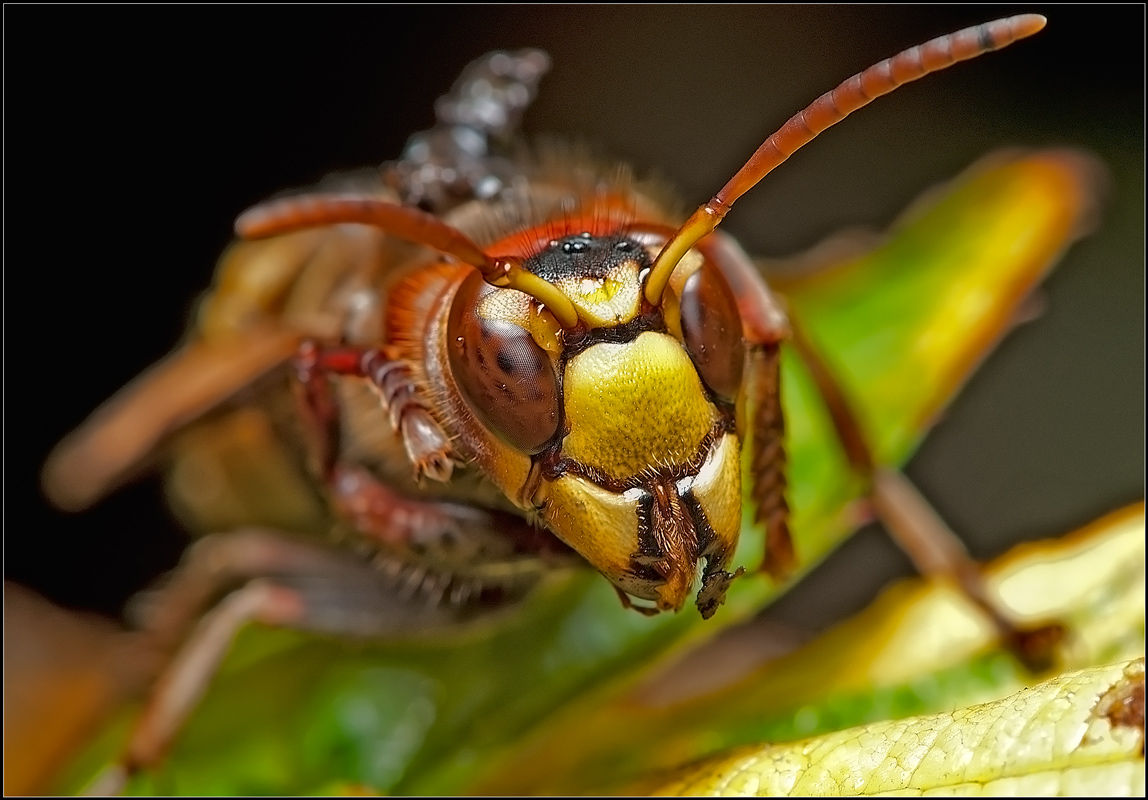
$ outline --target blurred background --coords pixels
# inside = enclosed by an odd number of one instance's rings
[[[115,615],[127,597],[175,563],[187,540],[163,508],[157,479],[137,482],[83,515],[65,515],[48,508],[37,487],[40,466],[51,447],[100,403],[175,345],[241,210],[276,190],[311,183],[330,171],[380,163],[398,155],[408,135],[433,124],[433,104],[469,61],[494,48],[542,47],[554,63],[525,122],[526,133],[572,135],[673,182],[688,209],[706,200],[787,117],[853,73],[912,44],[973,24],[1017,12],[1046,12],[1050,26],[1033,39],[902,88],[820,137],[742,200],[724,226],[754,254],[776,258],[799,252],[847,224],[883,228],[922,191],[953,176],[990,150],[1008,146],[1074,146],[1097,153],[1113,174],[1112,192],[1099,231],[1073,248],[1045,285],[1046,313],[1009,337],[980,370],[909,466],[909,473],[981,559],[998,554],[1019,540],[1058,535],[1144,494],[1144,8],[1129,5],[1077,7],[620,6],[282,7],[238,14],[224,7],[11,6],[5,9],[6,377],[5,575],[66,606]],[[811,633],[863,605],[909,562],[875,529],[866,529],[768,613],[788,626]]]

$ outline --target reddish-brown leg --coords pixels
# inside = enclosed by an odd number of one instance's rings
[[[464,608],[400,602],[400,588],[385,575],[344,552],[267,531],[251,530],[205,538],[194,548],[163,589],[153,592],[142,610],[143,633],[161,649],[175,654],[155,685],[121,757],[88,787],[87,795],[117,794],[133,773],[156,765],[163,759],[210,684],[239,629],[250,621],[349,635],[378,635],[455,621],[465,614]]]
[[[789,336],[789,326],[784,312],[747,255],[732,237],[717,231],[699,246],[709,261],[717,266],[729,284],[737,301],[749,357],[746,371],[747,395],[746,412],[751,450],[750,471],[750,492],[756,506],[755,521],[764,524],[767,532],[762,569],[779,582],[792,574],[798,562],[788,524],[789,508],[786,498],[786,458],[784,444],[784,417],[780,399],[780,343]]]
[[[1055,649],[1066,633],[1064,626],[1055,622],[1033,628],[1019,629],[988,596],[979,564],[970,557],[962,541],[944,522],[928,502],[901,472],[879,469],[872,476],[871,501],[878,515],[894,539],[907,554],[922,575],[943,576],[955,581],[967,598],[972,602],[992,621],[1002,639],[1026,666],[1037,672],[1050,668],[1054,661]]]
[[[776,581],[784,580],[795,571],[798,561],[788,523],[790,509],[785,494],[787,486],[784,441],[784,418],[780,398],[780,344],[760,344],[749,349],[753,431],[750,474],[752,496],[756,502],[755,521],[766,526],[765,553],[761,568]]]
[[[333,482],[336,499],[359,529],[360,543],[375,554],[353,555],[351,551],[259,529],[209,536],[197,543],[163,587],[150,593],[137,608],[138,623],[157,649],[175,654],[158,681],[120,760],[89,787],[89,794],[116,794],[133,773],[161,762],[211,682],[239,629],[251,621],[353,637],[380,637],[459,624],[484,611],[512,605],[532,587],[544,570],[571,557],[569,550],[556,539],[516,516],[462,505],[409,500],[389,490],[363,470],[336,465]]]
[[[273,625],[288,625],[298,622],[306,616],[299,593],[261,581],[255,581],[228,596],[203,619],[158,681],[141,717],[137,722],[121,760],[103,773],[88,787],[87,794],[94,795],[118,794],[129,777],[139,770],[158,763],[167,752],[176,735],[205,692],[239,628],[251,620]]]
[[[819,389],[850,464],[868,482],[872,507],[896,543],[910,558],[921,575],[945,577],[953,581],[973,604],[982,610],[998,630],[1002,639],[1017,657],[1033,671],[1042,671],[1053,664],[1056,646],[1066,632],[1061,624],[1054,623],[1029,629],[1018,628],[989,598],[979,564],[970,557],[963,543],[901,472],[878,467],[863,430],[844,389],[799,326],[793,324],[793,341]]]
[[[335,444],[338,440],[338,410],[326,376],[333,374],[366,378],[375,387],[390,418],[392,428],[400,435],[417,479],[425,476],[440,482],[448,481],[455,465],[449,438],[431,415],[418,387],[412,380],[409,366],[390,348],[322,347],[311,341],[302,344],[295,363],[302,401],[300,411],[312,432],[313,450],[317,458],[320,475],[330,479],[336,461]]]
[[[767,526],[767,549],[763,569],[777,579],[786,577],[798,563],[787,525],[788,507],[785,502],[783,423],[779,389],[779,342],[790,337],[819,390],[850,465],[870,484],[870,501],[896,543],[906,552],[922,574],[952,579],[969,599],[989,617],[1007,645],[1034,672],[1047,668],[1053,660],[1055,647],[1065,630],[1056,623],[1022,631],[988,597],[979,565],[969,555],[961,541],[901,473],[877,467],[862,427],[844,390],[799,326],[789,321],[750,260],[733,239],[717,232],[699,245],[727,278],[735,295],[749,351],[749,408],[752,444],[751,493],[757,506],[756,520]]]
[[[174,652],[186,639],[189,632],[209,608],[231,592],[254,580],[273,578],[288,582],[299,576],[336,579],[351,569],[368,569],[349,555],[316,543],[267,529],[251,528],[227,533],[214,534],[200,539],[188,549],[178,568],[165,577],[159,585],[132,598],[127,613],[130,624],[143,631],[167,653]]]
[[[336,467],[331,487],[334,502],[340,514],[353,528],[360,539],[381,548],[377,558],[387,567],[396,556],[411,562],[433,563],[437,572],[454,576],[451,591],[465,591],[464,599],[488,590],[515,591],[523,581],[531,585],[545,567],[579,562],[572,550],[551,534],[514,514],[446,501],[427,501],[411,499],[393,490],[362,467],[341,464]]]

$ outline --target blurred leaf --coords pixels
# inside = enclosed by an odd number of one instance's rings
[[[33,793],[50,781],[63,763],[104,724],[109,712],[142,689],[161,665],[159,658],[145,648],[139,638],[94,615],[72,613],[58,607],[21,585],[4,581],[4,791],[7,796]]]
[[[1075,151],[1048,151],[1029,155],[1001,151],[985,158],[952,184],[926,193],[903,216],[884,243],[871,252],[805,276],[772,279],[838,376],[868,414],[869,433],[883,463],[902,461],[994,343],[1012,327],[1020,302],[1031,292],[1068,244],[1094,227],[1097,221],[1096,191],[1105,179],[1103,168],[1089,157]]]
[[[1019,307],[1066,246],[1096,224],[1096,196],[1104,174],[1101,166],[1081,153],[1053,150],[1033,154],[999,153],[988,156],[949,185],[932,189],[916,202],[875,249],[810,274],[770,278],[852,402],[879,463],[902,465],[990,347],[1011,328]],[[832,436],[815,387],[797,357],[791,357],[783,377],[788,441],[790,499],[802,557],[816,562],[854,526],[847,513],[848,502],[858,495],[858,486]]]
[[[1086,796],[1106,795],[1143,796],[1145,785],[1144,758],[1144,659],[1068,673],[997,701],[944,713],[876,723],[794,743],[745,748],[688,769],[654,790],[655,795],[782,796],[853,796],[943,794],[949,795]]]
[[[576,698],[619,690],[661,659],[747,617],[784,589],[758,574],[734,581],[725,608],[704,625],[693,611],[648,618],[622,610],[610,585],[597,575],[558,576],[521,609],[454,635],[414,635],[408,640],[366,645],[251,627],[242,633],[214,686],[161,770],[133,781],[132,791],[178,794],[290,793],[365,783],[385,793],[454,794],[469,785],[528,731]],[[1014,307],[1091,216],[1095,190],[1093,165],[1077,154],[1048,152],[1016,158],[999,158],[968,173],[937,199],[919,207],[878,250],[823,276],[789,286],[794,311],[844,379],[887,463],[902,463],[986,348],[1004,332]],[[861,514],[850,505],[862,488],[845,463],[827,416],[804,368],[788,352],[783,367],[793,525],[804,572],[856,528]],[[737,562],[751,567],[761,560],[762,536],[747,507]],[[68,785],[74,789],[85,777],[76,772]]]
[[[480,794],[578,794],[612,792],[640,777],[746,743],[788,741],[871,722],[942,710],[1003,697],[1029,684],[1029,676],[997,642],[992,626],[951,584],[915,578],[888,588],[868,609],[794,653],[770,663],[731,686],[680,702],[660,696],[657,675],[633,692],[602,703],[589,700],[546,722],[528,745],[497,766],[477,788]],[[1143,504],[1116,512],[1063,539],[1019,546],[986,568],[988,591],[1001,600],[1022,624],[1061,620],[1071,631],[1061,668],[1088,667],[1143,656],[1145,627],[1144,510]],[[705,663],[705,649],[690,658]]]

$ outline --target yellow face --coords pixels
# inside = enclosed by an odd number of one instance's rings
[[[711,402],[682,344],[666,333],[643,332],[630,342],[596,344],[567,361],[563,383],[567,429],[558,457],[570,463],[563,474],[544,483],[544,518],[556,534],[581,553],[627,594],[655,601],[660,610],[680,610],[690,592],[700,556],[719,556],[736,546],[740,515],[740,449],[736,433],[730,432],[717,409]]]
[[[580,321],[574,330],[556,327],[536,301],[521,292],[489,288],[475,280],[464,284],[456,295],[447,334],[455,379],[487,430],[531,461],[524,480],[502,490],[536,509],[551,531],[583,556],[627,596],[650,602],[638,607],[652,611],[681,610],[701,576],[698,607],[707,618],[717,608],[733,575],[725,571],[737,545],[741,516],[740,452],[742,439],[735,424],[744,350],[736,306],[719,273],[695,253],[683,261],[670,283],[670,301],[653,308],[642,299],[641,280],[662,241],[637,234],[577,235],[560,238],[526,264],[572,300]]]

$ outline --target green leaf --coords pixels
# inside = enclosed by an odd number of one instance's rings
[[[145,794],[292,793],[366,784],[380,792],[413,794],[456,793],[470,786],[517,746],[524,735],[577,698],[607,697],[634,682],[647,668],[755,612],[784,589],[758,574],[734,581],[726,607],[705,624],[692,611],[649,618],[622,610],[608,582],[594,574],[558,575],[522,608],[453,635],[427,635],[379,644],[352,643],[252,626],[240,635],[218,679],[161,769],[133,780],[128,790]],[[785,287],[794,313],[842,376],[883,459],[900,465],[987,347],[1003,333],[1018,302],[1089,219],[1094,191],[1092,169],[1081,157],[1060,151],[999,159],[981,166],[915,210],[876,251],[818,277]],[[788,352],[783,365],[783,402],[786,408],[793,529],[805,572],[857,527],[860,482],[848,469],[820,399],[802,365]],[[737,562],[753,568],[761,559],[762,537],[747,506]],[[107,753],[111,740],[122,740],[122,728],[92,747]],[[74,774],[67,787],[74,789],[91,775]]]
[[[1141,659],[1065,674],[1000,700],[950,712],[870,724],[791,744],[752,747],[694,766],[655,789],[654,795],[781,796],[853,796],[937,794],[987,796],[1143,796],[1145,784],[1143,710],[1145,660]],[[1139,701],[1139,717],[1131,708]]]
[[[741,680],[718,691],[676,701],[662,697],[656,677],[636,690],[604,701],[586,700],[548,722],[513,757],[496,766],[476,789],[482,794],[588,794],[622,792],[636,779],[748,743],[784,742],[870,723],[999,699],[1031,683],[1029,675],[1002,649],[989,622],[954,587],[945,582],[914,579],[889,587],[869,608],[794,653],[771,662]],[[1021,546],[986,567],[987,590],[1007,606],[1021,624],[1061,620],[1071,633],[1061,668],[1084,668],[1143,656],[1145,626],[1144,509],[1142,504],[1111,514],[1085,529],[1061,539]],[[721,653],[703,650],[690,656],[698,670]]]
[[[888,465],[904,464],[939,414],[991,347],[1011,326],[1016,309],[1065,248],[1093,222],[1098,166],[1078,153],[1049,151],[1028,155],[998,153],[983,160],[947,187],[935,189],[916,203],[879,246],[865,254],[798,280],[774,281],[787,300],[792,314],[840,381],[857,414],[879,462]],[[790,466],[790,500],[798,533],[798,553],[808,562],[816,562],[856,525],[848,504],[859,493],[859,483],[848,469],[812,381],[796,357],[789,358],[783,378]]]

